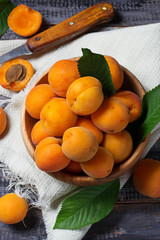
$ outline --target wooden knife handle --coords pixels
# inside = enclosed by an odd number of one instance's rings
[[[101,3],[95,5],[75,15],[56,25],[28,39],[27,44],[29,48],[32,52],[38,52],[50,47],[55,47],[81,35],[92,28],[99,24],[103,22],[108,22],[113,19],[114,15],[114,10],[111,4],[105,2],[101,2]]]

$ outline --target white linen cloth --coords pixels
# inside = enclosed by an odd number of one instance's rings
[[[35,70],[35,74],[25,89],[18,93],[12,92],[1,87],[0,88],[0,95],[12,98],[11,101],[7,99],[0,99],[0,105],[2,105],[9,101],[10,102],[5,109],[8,119],[8,131],[6,135],[0,138],[0,162],[3,163],[2,167],[4,170],[4,165],[8,167],[4,171],[9,179],[11,186],[14,186],[15,190],[18,194],[26,196],[29,190],[36,191],[38,198],[38,202],[42,209],[43,216],[46,227],[47,235],[48,240],[81,240],[88,230],[90,226],[77,230],[52,230],[62,199],[77,187],[74,185],[68,184],[55,179],[38,169],[26,149],[21,136],[20,127],[20,116],[22,104],[29,90],[30,86],[41,73],[53,65],[57,60],[70,58],[82,55],[81,48],[88,48],[93,52],[112,56],[122,65],[132,72],[139,80],[147,91],[160,84],[160,23],[141,26],[103,32],[99,32],[87,34],[73,41],[54,50],[47,51],[47,52],[35,57],[35,56],[28,58]],[[24,43],[27,40],[0,40],[0,55]],[[160,125],[159,123],[153,131],[148,144],[142,157],[143,159],[150,149],[160,136]],[[121,177],[121,187],[123,186],[130,176],[130,171]],[[26,190],[22,194],[22,188]]]

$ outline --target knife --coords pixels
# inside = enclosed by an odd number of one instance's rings
[[[30,55],[44,51],[52,47],[56,47],[73,39],[81,35],[99,24],[106,22],[108,22],[114,18],[114,10],[111,4],[105,2],[101,2],[88,8],[85,10],[73,16],[54,26],[28,39],[26,43],[1,56],[0,57],[0,63],[7,61],[16,57],[26,55]]]

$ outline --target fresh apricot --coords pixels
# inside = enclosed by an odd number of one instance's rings
[[[27,201],[23,198],[19,197],[17,194],[13,193],[8,193],[0,198],[0,221],[6,224],[15,224],[21,221],[25,218],[26,215],[28,210],[28,206]]]
[[[126,105],[120,101],[116,99],[108,98],[106,98],[98,110],[92,114],[91,113],[91,118],[94,124],[100,129],[105,132],[112,133],[120,132],[125,129],[128,124],[130,116],[130,114],[128,109]]]
[[[62,144],[62,140],[60,138],[56,138],[51,136],[49,137],[48,137],[44,139],[40,142],[39,143],[36,147],[35,152],[35,153],[40,149],[46,146],[47,145],[56,144],[61,145]]]
[[[102,142],[103,138],[103,134],[101,130],[97,128],[89,118],[85,117],[80,117],[77,121],[76,126],[80,126],[88,129],[89,130],[96,136],[98,143],[99,144]]]
[[[103,101],[104,97],[102,90],[102,86],[99,80],[93,77],[88,76],[86,77],[82,77],[74,81],[68,88],[66,96],[67,102],[72,111],[80,115],[88,115],[94,112],[99,108]]]
[[[130,117],[129,122],[132,122],[136,120],[140,115],[142,107],[142,102],[138,95],[137,95],[134,93],[130,91],[124,90],[125,91],[120,91],[116,92],[113,96],[112,94],[112,98],[117,99],[123,102],[128,108],[130,112]]]
[[[47,133],[54,136],[55,137],[61,137],[65,131],[66,130],[71,127],[73,127],[76,123],[77,119],[77,115],[73,112],[71,111],[66,102],[66,99],[62,98],[54,98],[45,105],[42,110],[40,116],[41,121],[44,128]]]
[[[67,172],[74,173],[79,173],[83,172],[79,162],[76,162],[71,160],[71,161],[67,166],[65,169]]]
[[[22,59],[12,59],[14,60],[10,60],[4,63],[0,69],[0,84],[3,88],[14,91],[18,92],[23,89],[24,89],[27,84],[30,80],[34,73],[34,70],[31,64],[31,63],[26,60]]]
[[[47,137],[51,136],[44,130],[44,129],[42,125],[41,121],[37,121],[39,122],[36,122],[31,131],[31,138],[34,145],[36,145],[41,141]]]
[[[79,162],[83,162],[87,161],[93,157],[97,151],[98,149],[98,142],[95,136],[92,132],[85,128],[81,127],[74,127],[67,129],[64,133],[62,140],[62,149],[64,153],[69,159]]]
[[[111,172],[113,168],[114,164],[114,159],[111,153],[106,149],[102,147],[99,147],[97,152],[92,159],[88,160],[90,161],[80,163],[80,165],[84,172],[89,176],[95,178],[102,178],[108,176]]]
[[[0,107],[0,135],[2,135],[5,130],[7,123],[7,119],[5,111]]]
[[[36,119],[40,119],[40,113],[45,104],[51,100],[52,98],[57,97],[56,95],[51,88],[49,84],[40,84],[31,89],[27,96],[25,101],[25,105],[26,109],[30,116]]]
[[[48,80],[53,90],[57,95],[62,97],[66,97],[66,93],[68,88],[72,82],[80,77],[78,70],[77,63],[77,62],[71,60],[65,59],[67,60],[61,60],[55,63],[51,68],[48,75]]]
[[[111,152],[114,159],[115,164],[118,164],[122,162],[127,159],[130,155],[133,149],[133,141],[131,136],[129,132],[125,130],[121,131],[123,132],[113,133],[105,133],[104,136],[102,144],[103,147],[107,149]]]
[[[50,172],[56,172],[63,169],[64,168],[70,163],[70,159],[66,156],[64,154],[62,150],[61,143],[61,141],[60,140],[53,137],[47,137],[38,144],[35,150],[35,160],[37,167],[43,171]]]
[[[120,89],[121,85],[122,86],[124,78],[124,76],[122,68],[118,62],[117,61],[117,60],[110,56],[106,56],[106,55],[104,56],[109,66],[112,79],[113,84],[116,90]]]
[[[30,36],[36,33],[39,29],[42,23],[42,16],[39,11],[34,10],[23,4],[21,4],[14,8],[9,15],[7,20],[8,24],[8,25],[12,31],[19,35],[26,37]]]
[[[148,158],[141,160],[136,166],[134,170],[133,177],[133,179],[134,185],[137,191],[146,196],[153,198],[159,198],[160,196],[160,161],[149,158]]]

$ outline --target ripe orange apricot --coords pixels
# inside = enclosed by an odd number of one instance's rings
[[[103,102],[99,109],[91,115],[91,118],[93,122],[97,127],[105,132],[112,133],[120,132],[125,129],[128,124],[130,116],[129,110],[128,109],[126,105],[120,101],[116,99],[108,98],[106,98]]]
[[[87,161],[93,157],[97,151],[98,149],[98,142],[95,136],[92,132],[85,128],[81,127],[74,127],[67,129],[64,133],[62,140],[62,149],[64,153],[69,159],[79,162],[83,162]]]
[[[12,30],[14,32],[19,35],[26,37],[30,36],[36,33],[39,29],[42,23],[42,16],[38,11],[34,10],[23,4],[21,4],[14,8],[9,15],[7,21],[8,21],[8,25]]]
[[[0,69],[0,84],[3,88],[14,91],[18,92],[23,89],[24,89],[27,84],[30,80],[34,73],[34,70],[31,64],[31,63],[26,60],[22,59],[12,59],[14,60],[10,60],[4,63]]]
[[[89,130],[96,136],[98,143],[99,144],[102,142],[103,138],[103,134],[101,130],[97,128],[89,118],[85,117],[80,117],[77,121],[76,126],[80,126],[88,129]]]
[[[36,119],[40,119],[40,113],[45,104],[51,100],[52,98],[57,97],[56,95],[51,88],[49,84],[40,84],[31,89],[27,96],[25,101],[25,105],[26,109],[30,116]]]
[[[71,60],[67,60],[67,59],[65,60],[61,60],[55,63],[51,68],[48,75],[48,80],[53,90],[57,95],[62,97],[66,97],[66,93],[68,88],[72,82],[80,77],[78,70],[77,63],[77,62]]]
[[[81,167],[79,162],[76,162],[71,160],[71,161],[67,166],[65,169],[67,172],[74,173],[79,173],[83,172],[83,171]]]
[[[37,167],[43,171],[50,172],[56,172],[63,169],[64,168],[70,163],[70,159],[66,156],[64,154],[62,151],[62,148],[60,144],[60,140],[53,137],[47,137],[38,144],[35,150],[35,160]]]
[[[41,112],[40,117],[42,124],[44,128],[47,133],[54,136],[55,137],[61,137],[65,131],[67,129],[74,126],[76,123],[77,119],[77,115],[73,112],[71,111],[66,102],[66,99],[62,98],[54,98],[46,104],[43,108]]]
[[[95,178],[102,178],[108,176],[111,172],[113,168],[114,164],[114,159],[111,153],[106,149],[102,147],[99,147],[97,152],[92,159],[88,160],[90,161],[80,163],[80,165],[84,172],[89,176]]]
[[[104,97],[102,90],[102,86],[99,80],[93,77],[88,76],[86,77],[82,77],[74,81],[69,87],[67,91],[66,98],[68,105],[71,109],[74,112],[80,115],[88,115],[94,112],[99,108],[103,101]]]
[[[131,136],[129,132],[125,130],[121,131],[123,132],[115,133],[105,133],[104,136],[102,144],[103,147],[107,149],[112,153],[114,160],[115,164],[118,164],[122,162],[127,159],[130,155],[133,149],[133,141]]]
[[[148,158],[141,160],[136,166],[134,170],[133,177],[133,179],[134,185],[137,191],[146,196],[153,198],[159,198],[160,196],[160,161],[149,158]]]
[[[28,210],[28,206],[27,201],[23,198],[19,197],[17,194],[13,193],[8,193],[0,198],[0,221],[6,224],[15,224],[21,221],[25,218],[26,215]]]
[[[0,135],[2,135],[6,127],[7,123],[7,119],[5,111],[0,107]]]
[[[117,99],[123,102],[128,108],[130,112],[130,117],[129,122],[132,122],[136,120],[140,115],[142,107],[142,102],[138,95],[137,95],[134,93],[130,91],[120,91],[116,92],[114,95],[110,96],[115,99]]]
[[[41,141],[47,137],[51,136],[44,130],[44,129],[42,125],[41,121],[38,121],[33,127],[31,131],[31,138],[34,145],[36,145]]]
[[[36,151],[40,151],[38,150],[46,146],[47,145],[56,144],[61,145],[62,142],[60,138],[56,138],[51,136],[49,137],[48,137],[44,139],[40,142],[39,143],[36,147],[35,152],[36,153],[38,152]]]
[[[112,79],[113,84],[116,90],[120,89],[121,85],[122,86],[124,78],[124,76],[122,68],[118,62],[112,57],[110,56],[106,56],[106,55],[104,56],[109,66]]]

